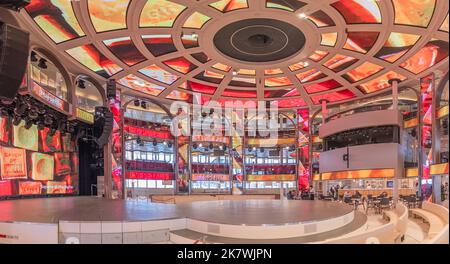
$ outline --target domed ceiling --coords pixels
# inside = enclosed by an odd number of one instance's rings
[[[98,77],[116,79],[120,86],[166,102],[173,100],[192,102],[194,93],[202,93],[203,103],[213,100],[242,100],[247,101],[266,100],[282,108],[299,108],[318,105],[323,98],[332,103],[343,102],[379,93],[389,88],[388,80],[395,78],[406,82],[414,80],[448,63],[448,32],[449,28],[448,1],[438,0],[343,0],[339,1],[327,0],[153,0],[132,1],[126,0],[32,0],[26,10],[30,18],[54,43],[57,49],[92,71]]]

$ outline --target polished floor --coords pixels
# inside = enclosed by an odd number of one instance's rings
[[[57,223],[59,221],[145,221],[175,219],[184,217],[207,222],[237,225],[280,225],[294,223],[301,223],[325,220],[340,217],[352,212],[352,207],[343,204],[318,201],[290,201],[268,200],[222,201],[200,202],[176,205],[172,204],[162,204],[139,201],[106,200],[100,198],[80,197],[41,199],[6,201],[0,202],[0,222],[9,222]]]

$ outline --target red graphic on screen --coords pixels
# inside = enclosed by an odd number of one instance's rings
[[[54,152],[61,151],[61,144],[60,133],[58,130],[52,137],[49,133],[50,129],[46,127],[42,130],[40,132],[42,143],[42,148],[43,152]]]
[[[70,174],[71,172],[71,163],[70,154],[68,153],[56,153],[54,154],[55,158],[55,168],[56,176],[60,176]]]

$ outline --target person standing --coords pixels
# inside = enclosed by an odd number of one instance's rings
[[[309,190],[310,200],[315,200],[315,190],[313,186],[311,185]]]

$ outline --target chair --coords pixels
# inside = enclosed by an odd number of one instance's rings
[[[387,209],[391,209],[391,203],[389,199],[390,198],[385,197],[381,199],[379,206],[379,213],[382,214],[383,210]]]
[[[367,194],[367,200],[366,211],[366,215],[368,212],[369,208],[376,209],[374,201],[373,195],[369,194],[368,196]]]

